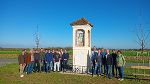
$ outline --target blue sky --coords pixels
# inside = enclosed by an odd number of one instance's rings
[[[92,46],[96,45],[96,46],[100,47],[109,48],[139,48],[139,47],[135,40],[136,40],[136,36],[134,32],[132,31],[136,30],[141,22],[146,30],[150,30],[150,0],[0,0],[0,47],[28,47],[32,48],[35,47],[34,35],[33,35],[36,30],[36,26],[38,25],[40,33],[40,47],[65,47],[72,46],[72,28],[70,25],[70,23],[82,17],[84,17],[95,26],[92,29]],[[146,47],[146,48],[150,48],[150,38],[149,41]],[[141,9],[142,11],[142,18],[141,20],[140,13]]]

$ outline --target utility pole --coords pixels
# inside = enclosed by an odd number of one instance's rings
[[[39,43],[40,39],[39,35],[38,26],[37,24],[37,29],[35,33],[35,39],[36,47],[38,50],[39,46]]]

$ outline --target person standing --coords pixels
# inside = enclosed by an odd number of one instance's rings
[[[46,70],[46,73],[52,71],[53,65],[53,55],[51,51],[50,50],[49,48],[48,52],[46,49],[45,54],[45,60],[46,68],[45,66]]]
[[[60,71],[62,71],[63,67],[63,59],[62,61],[63,50],[61,48],[59,53],[60,53],[61,60],[60,61]]]
[[[106,74],[106,51],[105,53],[104,48],[102,48],[101,53],[102,59],[102,63],[103,67],[102,72],[104,74]]]
[[[60,62],[61,58],[59,53],[57,49],[56,52],[54,54],[54,71],[55,73],[57,67],[57,71],[61,71],[59,70],[60,68]]]
[[[119,76],[118,80],[123,81],[124,79],[124,72],[125,60],[124,56],[123,56],[121,51],[119,49],[117,52],[117,59],[116,57],[117,67],[119,72]]]
[[[112,76],[112,64],[113,60],[111,55],[109,54],[109,50],[106,50],[106,78],[110,78],[111,80]]]
[[[97,66],[96,71],[96,72],[98,76],[102,75],[102,61],[101,50],[99,48],[98,53],[98,55],[96,57],[96,68]]]
[[[30,72],[31,66],[31,54],[29,53],[27,53],[26,58],[26,62],[27,74],[28,74],[32,73]]]
[[[25,51],[23,50],[21,55],[18,56],[18,60],[19,66],[20,77],[24,77],[23,73],[25,65],[24,54],[25,56]]]
[[[29,70],[30,73],[32,73],[34,65],[34,50],[32,50],[34,49],[30,50],[31,62],[31,66]]]
[[[25,64],[24,70],[23,73],[24,71],[27,75],[27,64],[26,59],[28,54],[26,49],[24,49],[24,55],[23,56]]]
[[[118,77],[118,73],[116,64],[116,60],[117,54],[115,50],[112,50],[112,54],[111,54],[113,59],[112,68],[112,73],[113,77]]]
[[[45,56],[45,52],[43,48],[41,48],[40,51],[39,55],[40,53],[40,71],[45,71],[45,59],[44,61]]]
[[[65,50],[62,56],[63,67],[62,68],[63,72],[66,72],[67,68],[68,70],[67,65],[69,57],[69,52],[68,54],[66,50]]]
[[[36,50],[34,54],[34,62],[35,60],[34,65],[35,69],[34,67],[35,71],[36,72],[40,72],[40,55],[38,50]]]
[[[92,78],[96,72],[96,61],[97,53],[95,45],[93,48],[91,60],[92,62]]]

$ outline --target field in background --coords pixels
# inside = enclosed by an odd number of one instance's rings
[[[137,57],[137,52],[141,52],[138,50],[122,50],[122,52],[126,59],[126,61],[131,62],[141,62],[139,63],[143,62],[143,60],[148,63],[150,59],[150,50],[146,50],[143,52],[149,52],[147,53],[142,54],[144,55],[138,54],[138,55]],[[16,59],[17,58],[19,54],[21,54],[22,49],[20,48],[3,48],[5,49],[1,48],[0,51],[0,59]],[[73,51],[72,48],[68,47],[70,48],[64,48],[62,49],[66,49],[68,52],[70,56],[70,60],[72,60]],[[60,50],[62,48],[57,47],[59,48],[48,48],[46,49],[51,49],[52,51],[52,49],[56,50],[56,49]],[[29,52],[29,49],[26,50]]]

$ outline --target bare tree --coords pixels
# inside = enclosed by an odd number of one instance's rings
[[[38,25],[37,24],[37,29],[35,33],[35,38],[36,48],[38,49],[39,48],[39,44],[40,40],[38,29]]]
[[[142,9],[140,9],[140,24],[136,31],[136,37],[137,37],[136,41],[141,48],[140,48],[142,52],[141,52],[142,54],[144,50],[148,43],[148,38],[150,34],[150,31],[148,30],[146,30],[146,29],[143,22],[143,15],[142,17],[143,13],[142,15]]]
[[[142,54],[148,42],[148,38],[150,34],[150,31],[146,31],[144,27],[144,25],[140,24],[139,28],[137,29],[136,34],[137,40],[136,41],[139,45],[141,48],[140,48],[142,52]]]

